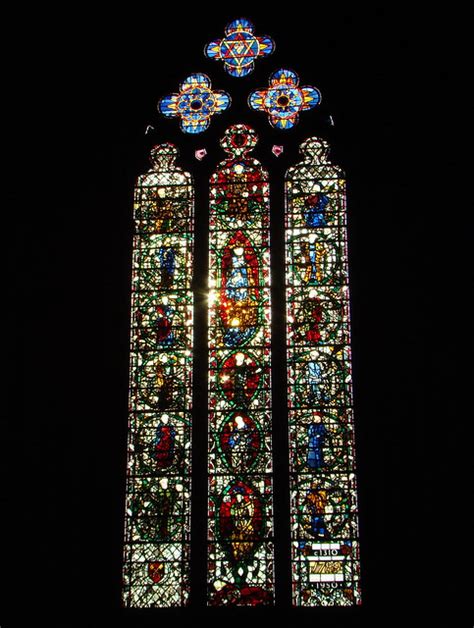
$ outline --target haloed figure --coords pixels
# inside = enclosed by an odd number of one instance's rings
[[[160,270],[161,287],[170,287],[173,283],[176,264],[176,258],[174,248],[167,246],[161,246],[158,251],[158,255]]]
[[[169,358],[166,353],[162,353],[159,358],[159,362],[156,366],[156,371],[155,388],[157,396],[157,402],[159,410],[165,410],[170,406],[173,399],[173,392],[175,388],[174,373],[174,364],[175,358]]]
[[[326,208],[329,202],[328,196],[319,193],[308,197],[305,201],[305,207],[303,213],[305,222],[308,227],[322,227],[326,225],[326,220],[325,216]]]
[[[175,455],[176,431],[173,425],[162,424],[158,426],[156,430],[153,445],[154,450],[153,455],[156,462],[156,466],[160,469],[165,469],[169,467],[173,464]]]
[[[327,250],[325,244],[317,241],[317,237],[315,233],[310,233],[306,241],[301,242],[300,246],[301,254],[301,264],[302,278],[304,282],[309,285],[314,285],[322,283],[327,272]]]
[[[220,432],[219,441],[226,461],[230,468],[236,473],[246,473],[252,466],[259,454],[261,444],[259,431],[253,419],[246,414],[239,412],[234,412],[225,422]]]
[[[315,481],[306,495],[305,503],[309,517],[309,532],[316,538],[327,538],[328,534],[327,528],[324,519],[325,510],[327,502],[327,491],[319,489],[317,484]]]
[[[162,477],[159,481],[159,488],[156,497],[156,520],[157,532],[160,539],[167,539],[169,536],[169,527],[171,517],[177,497],[177,490],[169,486],[169,481],[167,477]]]
[[[321,366],[317,359],[318,355],[316,351],[310,351],[310,359],[306,366],[306,379],[308,388],[309,400],[310,402],[325,401],[325,396],[322,388],[323,380],[323,371]]]
[[[165,296],[161,305],[156,306],[155,323],[156,342],[162,346],[168,346],[174,343],[174,335],[172,329],[174,310],[168,303]]]
[[[304,338],[311,344],[318,344],[321,339],[321,327],[323,319],[323,312],[324,310],[322,301],[317,296],[316,290],[314,288],[309,291],[309,298],[304,302],[303,309],[303,313],[304,319],[302,325],[304,332]]]
[[[233,428],[229,435],[228,440],[229,447],[231,454],[230,456],[233,467],[244,468],[244,463],[250,452],[251,448],[251,434],[243,417],[237,414],[233,423]]]
[[[239,246],[232,250],[231,265],[230,271],[226,282],[227,295],[231,300],[241,301],[247,299],[247,289],[249,285],[247,266],[244,256],[244,248]]]
[[[238,408],[246,408],[251,400],[258,386],[260,378],[260,370],[255,362],[248,356],[241,352],[234,353],[224,362],[220,379],[224,393],[229,400]]]
[[[308,426],[308,443],[307,464],[309,468],[314,470],[319,469],[324,465],[323,449],[327,432],[326,428],[320,416],[316,414],[314,422]]]
[[[249,376],[249,368],[245,360],[245,355],[239,352],[235,354],[234,383],[234,401],[238,407],[246,407],[248,398],[247,389],[247,380]]]
[[[227,246],[222,259],[222,275],[223,279],[220,308],[220,316],[225,329],[224,340],[225,344],[230,347],[235,347],[249,339],[254,333],[257,320],[257,311],[255,306],[258,299],[258,291],[255,287],[258,277],[255,255],[247,243],[247,252],[245,247],[239,244],[238,246]]]

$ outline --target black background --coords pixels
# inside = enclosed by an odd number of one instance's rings
[[[11,353],[8,385],[6,484],[4,544],[8,558],[0,622],[4,628],[46,621],[48,626],[149,626],[167,622],[203,620],[214,626],[230,620],[316,622],[323,626],[363,625],[440,615],[443,597],[437,593],[442,577],[438,546],[449,514],[439,487],[449,472],[447,457],[460,435],[457,397],[445,395],[458,377],[453,340],[441,330],[450,307],[440,292],[448,277],[438,220],[426,195],[425,158],[436,142],[426,143],[433,117],[428,93],[444,91],[448,67],[438,55],[435,20],[425,16],[415,18],[408,9],[301,8],[289,14],[240,5],[239,9],[203,8],[114,9],[109,15],[72,7],[66,12],[12,17],[8,100],[12,113],[3,123],[9,140],[5,217],[13,219],[4,236],[9,283],[6,338]],[[229,124],[250,123],[262,137],[254,156],[274,168],[275,190],[285,169],[296,161],[299,140],[316,133],[332,141],[332,157],[347,173],[354,380],[360,508],[363,605],[353,609],[291,609],[284,591],[275,609],[204,609],[197,594],[189,610],[129,611],[120,608],[120,592],[127,411],[128,358],[133,186],[136,176],[147,170],[149,147],[162,141],[174,141],[181,149],[180,165],[193,172],[200,198],[204,199],[208,174],[224,156],[217,142]],[[215,87],[232,93],[233,106],[198,137],[184,137],[176,121],[159,118],[155,103],[193,71],[209,74]],[[272,131],[264,115],[249,111],[245,98],[252,89],[266,86],[269,73],[281,66],[296,70],[303,84],[317,85],[323,95],[320,108],[302,114],[299,126],[288,132]],[[278,48],[247,79],[233,79],[203,55],[204,43],[222,36],[225,24],[242,15],[254,21],[257,34],[272,35]],[[197,591],[205,585],[202,559],[192,574]],[[277,160],[270,152],[272,144],[283,144],[286,152]],[[203,162],[194,160],[194,149],[205,147],[209,154]],[[454,591],[455,580],[443,579],[444,598]],[[196,252],[203,278],[207,253],[205,249]],[[437,428],[440,416],[451,428],[441,435]],[[200,491],[192,507],[201,509],[206,496]],[[197,230],[204,234],[205,216],[197,214]],[[282,206],[275,200],[274,219]]]

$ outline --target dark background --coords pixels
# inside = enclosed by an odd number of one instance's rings
[[[4,514],[6,567],[0,618],[2,628],[46,621],[48,626],[151,626],[166,621],[205,621],[212,625],[238,618],[248,621],[318,622],[322,626],[351,626],[438,615],[457,582],[443,576],[438,549],[451,515],[440,485],[449,473],[447,458],[461,433],[457,396],[446,394],[459,376],[452,337],[444,332],[450,300],[440,294],[448,279],[447,250],[442,238],[443,222],[432,218],[439,210],[427,198],[426,158],[436,143],[429,128],[434,119],[430,94],[442,92],[449,71],[437,48],[438,25],[432,17],[414,15],[407,9],[288,8],[289,14],[244,6],[226,10],[207,5],[203,8],[116,9],[108,15],[73,7],[65,14],[41,12],[12,18],[7,100],[12,112],[2,125],[10,142],[6,189],[8,227],[4,236],[8,274],[6,335],[9,365]],[[363,605],[354,609],[291,609],[284,590],[275,609],[205,609],[199,597],[205,578],[202,550],[197,545],[193,579],[196,593],[190,608],[182,610],[127,611],[120,608],[120,592],[127,410],[129,318],[133,187],[136,176],[147,169],[149,148],[160,141],[173,141],[181,148],[180,164],[194,173],[199,198],[205,200],[208,175],[224,156],[217,143],[229,123],[249,122],[262,137],[254,155],[272,169],[275,191],[285,170],[297,160],[297,143],[314,133],[330,139],[333,158],[347,173],[354,382],[360,509]],[[301,115],[300,124],[288,133],[272,130],[264,115],[249,111],[245,98],[253,88],[266,87],[269,73],[281,66],[296,70],[304,84],[316,85],[322,93],[322,106]],[[212,121],[210,129],[196,137],[182,135],[175,120],[161,119],[155,103],[193,72],[207,72],[215,88],[227,90],[233,97],[232,108]],[[259,63],[247,79],[234,79],[202,54],[206,42],[223,36],[224,25],[241,15],[254,21],[257,35],[269,34],[277,44],[275,54]],[[205,275],[207,248],[195,251],[199,285]],[[275,482],[282,487],[279,505],[284,504],[285,471],[277,467]],[[194,512],[205,512],[205,493],[194,497]],[[284,145],[286,153],[277,160],[269,151],[274,143]],[[209,154],[202,163],[194,160],[194,149],[205,147]],[[206,215],[197,211],[197,231],[204,234]],[[283,210],[274,191],[274,225]],[[195,430],[196,447],[202,447],[206,433]],[[198,352],[196,359],[205,365],[206,356]]]

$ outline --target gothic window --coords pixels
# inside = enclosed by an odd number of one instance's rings
[[[352,390],[345,178],[341,169],[332,162],[323,124],[316,124],[322,93],[295,70],[271,65],[275,43],[244,17],[228,23],[222,36],[205,45],[206,73],[183,74],[157,104],[161,116],[160,139],[152,150],[150,170],[138,178],[135,191],[129,429],[123,584],[123,605],[137,608],[185,606],[191,600],[211,606],[269,606],[278,603],[278,591],[287,591],[294,606],[350,606],[360,603],[359,560]],[[192,573],[200,570],[209,587],[204,595],[193,589]],[[207,509],[198,506],[197,486],[207,489]],[[179,126],[181,134],[171,143],[166,135]],[[200,478],[207,468],[207,486]],[[206,560],[198,560],[205,546]]]
[[[301,145],[302,160],[286,173],[286,279],[288,390],[288,416],[290,451],[290,482],[291,552],[293,599],[295,605],[313,606],[329,604],[346,605],[359,600],[357,513],[354,465],[348,278],[346,235],[345,183],[342,171],[329,161],[327,141],[311,137]]]
[[[162,144],[152,151],[152,168],[137,181],[135,199],[135,228],[132,289],[132,312],[130,380],[129,446],[124,565],[124,598],[127,605],[137,607],[185,605],[188,595],[190,536],[191,480],[191,425],[193,322],[193,294],[191,288],[193,257],[193,186],[191,176],[175,165],[177,150],[172,144]]]
[[[270,603],[273,598],[273,552],[271,410],[271,329],[269,219],[270,215],[268,174],[257,160],[250,155],[257,141],[255,131],[244,125],[234,125],[227,130],[221,145],[230,156],[219,164],[210,181],[209,350],[209,517],[208,525],[209,559],[208,575],[210,604],[239,604]]]

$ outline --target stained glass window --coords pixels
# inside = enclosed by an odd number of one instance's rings
[[[252,72],[257,58],[267,56],[273,52],[274,48],[274,42],[270,37],[266,36],[260,37],[254,35],[254,26],[249,20],[242,18],[233,21],[226,26],[225,33],[226,36],[222,39],[213,41],[206,46],[205,53],[209,58],[223,61],[225,70],[231,75],[237,77],[242,77],[246,76]]]
[[[210,182],[209,363],[209,551],[208,574],[210,605],[253,605],[270,604],[273,600],[273,547],[270,367],[270,323],[269,196],[268,175],[257,160],[248,155],[257,142],[255,132],[246,125],[235,125],[227,130],[221,144],[230,157],[219,164]]]
[[[228,157],[207,171],[197,215],[209,233],[207,354],[195,356],[208,370],[193,373],[193,333],[201,346],[207,332],[200,311],[193,330],[193,292],[201,289],[192,284],[194,244],[194,185],[190,174],[176,166],[177,148],[167,142],[152,149],[152,169],[138,179],[136,189],[132,300],[130,400],[124,582],[124,604],[129,607],[166,607],[187,605],[190,596],[191,426],[205,438],[205,426],[195,418],[207,414],[207,443],[192,448],[208,490],[206,512],[199,512],[194,499],[193,521],[203,519],[193,530],[193,545],[206,545],[207,600],[207,606],[266,606],[275,604],[275,589],[281,579],[291,583],[293,606],[348,606],[360,604],[358,520],[355,467],[345,193],[344,172],[329,160],[329,143],[313,136],[301,144],[301,161],[290,167],[284,178],[275,167],[271,190],[267,164],[287,151],[285,145],[260,141],[263,166],[251,153],[257,145],[257,131],[245,124],[235,124],[217,136]],[[166,118],[178,118],[198,171],[214,153],[218,139],[208,135],[212,117],[230,108],[230,94],[213,88],[209,76],[195,72],[179,85],[179,92],[162,97],[157,108]],[[301,86],[297,72],[281,68],[270,73],[268,89],[248,89],[243,100],[273,141],[280,132],[291,149],[291,135],[301,113],[315,108],[322,98],[315,86]],[[228,24],[224,38],[212,42],[204,49],[209,58],[223,61],[225,70],[234,78],[250,75],[257,59],[273,52],[274,42],[267,36],[257,37],[250,21],[241,18]],[[285,220],[273,216],[272,228],[286,248],[272,251],[272,259],[281,272],[281,303],[270,304],[270,198],[279,195],[285,183]],[[289,524],[289,535],[274,537],[274,468],[284,474],[290,500],[275,498],[275,506]],[[272,403],[272,376],[286,386],[288,404]],[[207,390],[201,408],[192,407],[193,381]],[[275,575],[275,549],[289,560],[286,574]],[[198,228],[197,260],[207,259],[207,240]],[[286,312],[286,337],[272,329],[272,307],[276,321]],[[272,449],[273,435],[281,448],[288,433],[289,459]],[[206,132],[207,142],[190,144],[190,136]],[[272,430],[272,410],[280,420]],[[287,358],[272,361],[272,352]],[[258,112],[266,113],[272,130]],[[207,516],[207,539],[203,528]]]
[[[134,216],[135,228],[133,264],[130,399],[123,602],[128,607],[164,607],[181,605],[187,601],[189,570],[191,482],[191,430],[193,298],[191,289],[194,196],[191,175],[175,166],[177,150],[172,144],[161,144],[152,151],[152,168],[144,175],[139,177],[136,187]]]
[[[301,145],[302,161],[288,170],[286,177],[286,265],[288,386],[289,407],[291,555],[293,603],[298,606],[351,605],[360,601],[359,578],[356,483],[355,474],[350,342],[345,193],[345,184],[343,172],[329,161],[327,141],[312,137]]]
[[[180,118],[180,126],[182,131],[186,133],[195,134],[205,131],[209,126],[213,115],[223,113],[230,105],[230,97],[225,91],[212,89],[211,80],[205,74],[200,73],[190,75],[181,83],[179,92],[163,97],[158,104],[159,111],[166,117],[172,118],[176,117]]]
[[[270,125],[279,129],[291,129],[298,121],[299,113],[313,108],[320,102],[321,98],[319,91],[312,86],[299,87],[299,77],[294,71],[279,69],[270,76],[268,89],[261,89],[253,91],[250,95],[248,101],[251,108],[257,111],[267,112]]]

